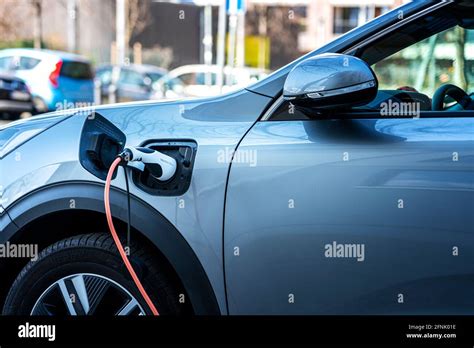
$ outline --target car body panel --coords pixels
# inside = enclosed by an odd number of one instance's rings
[[[98,108],[96,111],[111,121],[127,135],[127,146],[137,146],[148,140],[173,139],[191,139],[197,142],[198,149],[194,165],[191,186],[184,195],[176,197],[154,196],[143,192],[132,184],[129,191],[152,206],[176,228],[191,247],[201,262],[208,276],[223,314],[226,310],[223,271],[222,245],[224,195],[230,161],[228,154],[232,153],[243,136],[254,123],[270,102],[269,98],[246,91],[240,91],[235,93],[211,99],[175,102],[162,102],[132,103]],[[2,168],[15,168],[14,175],[8,173],[2,174],[3,194],[3,207],[8,210],[9,206],[29,193],[46,185],[74,180],[103,183],[84,169],[78,161],[80,130],[88,115],[79,113],[65,120],[35,137],[2,159]],[[112,184],[117,187],[125,189],[124,174],[120,172]],[[52,156],[41,156],[38,152],[39,148],[43,154],[55,154]],[[47,141],[54,138],[55,142]]]
[[[225,244],[226,276],[230,314],[434,314],[473,314],[474,268],[471,256],[474,252],[474,118],[424,118],[412,119],[281,121],[258,122],[240,144],[237,153],[254,153],[258,165],[232,162],[226,201]],[[364,245],[365,259],[325,257],[326,246],[332,242]],[[462,254],[453,257],[453,246],[462,248]],[[405,295],[404,305],[397,302],[398,293]],[[287,301],[290,294],[295,296],[294,304]],[[453,153],[458,153],[460,161],[453,161]],[[235,247],[239,247],[239,255],[235,255]]]

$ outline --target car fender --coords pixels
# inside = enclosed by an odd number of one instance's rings
[[[152,242],[167,259],[176,272],[187,292],[196,315],[214,315],[221,314],[216,297],[208,278],[200,262],[191,247],[174,226],[162,215],[152,207],[137,197],[130,194],[131,214],[131,225]],[[5,218],[5,224],[0,235],[0,243],[4,243],[13,238],[23,227],[39,218],[55,212],[71,209],[79,209],[103,213],[105,218],[105,212],[103,198],[103,184],[91,182],[75,181],[48,185],[31,192],[11,205],[5,215],[11,218]],[[127,221],[127,201],[126,192],[116,188],[112,188],[110,193],[111,197],[111,208],[113,217],[123,221]]]

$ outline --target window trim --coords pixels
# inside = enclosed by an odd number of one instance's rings
[[[267,109],[261,118],[260,121],[268,121],[276,110],[283,104],[284,100],[282,95],[278,97],[275,102],[273,102],[271,106]]]
[[[361,111],[345,112],[337,113],[337,117],[333,119],[394,119],[421,119],[444,118],[474,118],[474,112],[471,110],[461,110],[453,111],[449,110],[441,111],[423,110],[425,111],[420,111],[419,117],[409,116],[382,116],[379,111]]]
[[[384,29],[361,42],[344,50],[342,53],[344,54],[353,55],[355,54],[357,50],[361,49],[370,44],[380,39],[403,26],[407,25],[411,22],[442,8],[451,4],[454,3],[454,0],[443,0],[437,3],[432,6],[425,9],[407,18],[405,18],[394,24]]]
[[[306,120],[298,119],[272,120],[271,117],[274,111],[281,106],[284,101],[282,97],[280,97],[277,102],[275,102],[260,121],[275,122],[300,121],[338,120],[344,120],[371,119],[375,120],[396,119],[414,119],[412,120],[421,119],[450,118],[452,119],[459,118],[474,118],[474,112],[471,110],[461,110],[451,111],[453,110],[438,111],[426,110],[420,111],[419,116],[382,116],[380,111],[346,111],[338,112],[331,116],[322,116],[318,118],[310,119]]]

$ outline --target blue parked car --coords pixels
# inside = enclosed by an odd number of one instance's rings
[[[14,245],[26,246],[24,258],[0,257],[0,297],[4,314],[61,315],[91,314],[128,315],[150,314],[152,308],[127,272],[112,240],[104,211],[104,178],[124,146],[142,154],[141,162],[125,162],[114,174],[110,195],[111,213],[115,227],[129,251],[130,262],[160,314],[474,314],[474,81],[472,77],[474,34],[474,5],[472,1],[419,1],[409,2],[295,61],[257,83],[235,92],[211,98],[158,102],[140,102],[98,107],[95,111],[77,110],[14,123],[0,130],[1,185],[0,238],[6,256]],[[127,211],[127,196],[130,200],[130,220]],[[127,237],[127,221],[132,226]],[[157,162],[145,162],[156,156]]]
[[[78,55],[58,51],[46,50],[22,49],[6,49],[0,51],[0,70],[6,70],[13,71],[15,74],[26,82],[33,96],[34,105],[37,112],[43,112],[75,107],[91,105],[94,101],[94,73],[90,63],[87,59]]]

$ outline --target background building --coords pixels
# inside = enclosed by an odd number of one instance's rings
[[[240,43],[246,49],[242,59],[247,66],[275,69],[312,50],[340,35],[393,8],[402,4],[403,0],[277,0],[246,0],[246,10],[243,22],[245,37]],[[25,46],[38,46],[40,41],[42,47],[78,52],[91,58],[94,63],[100,64],[116,60],[116,0],[1,0],[0,5],[0,47]],[[130,61],[149,63],[169,68],[192,63],[205,63],[205,21],[210,21],[211,41],[206,48],[212,51],[211,59],[214,64],[217,56],[218,8],[219,0],[185,0],[177,1],[141,0],[124,0],[126,4],[126,55]],[[211,5],[210,17],[205,17],[205,4]],[[228,44],[229,32],[226,37]]]
[[[300,42],[302,50],[309,51],[358,26],[392,9],[401,5],[408,1],[400,0],[318,0],[316,1],[310,1],[308,5],[307,31],[301,38]]]

